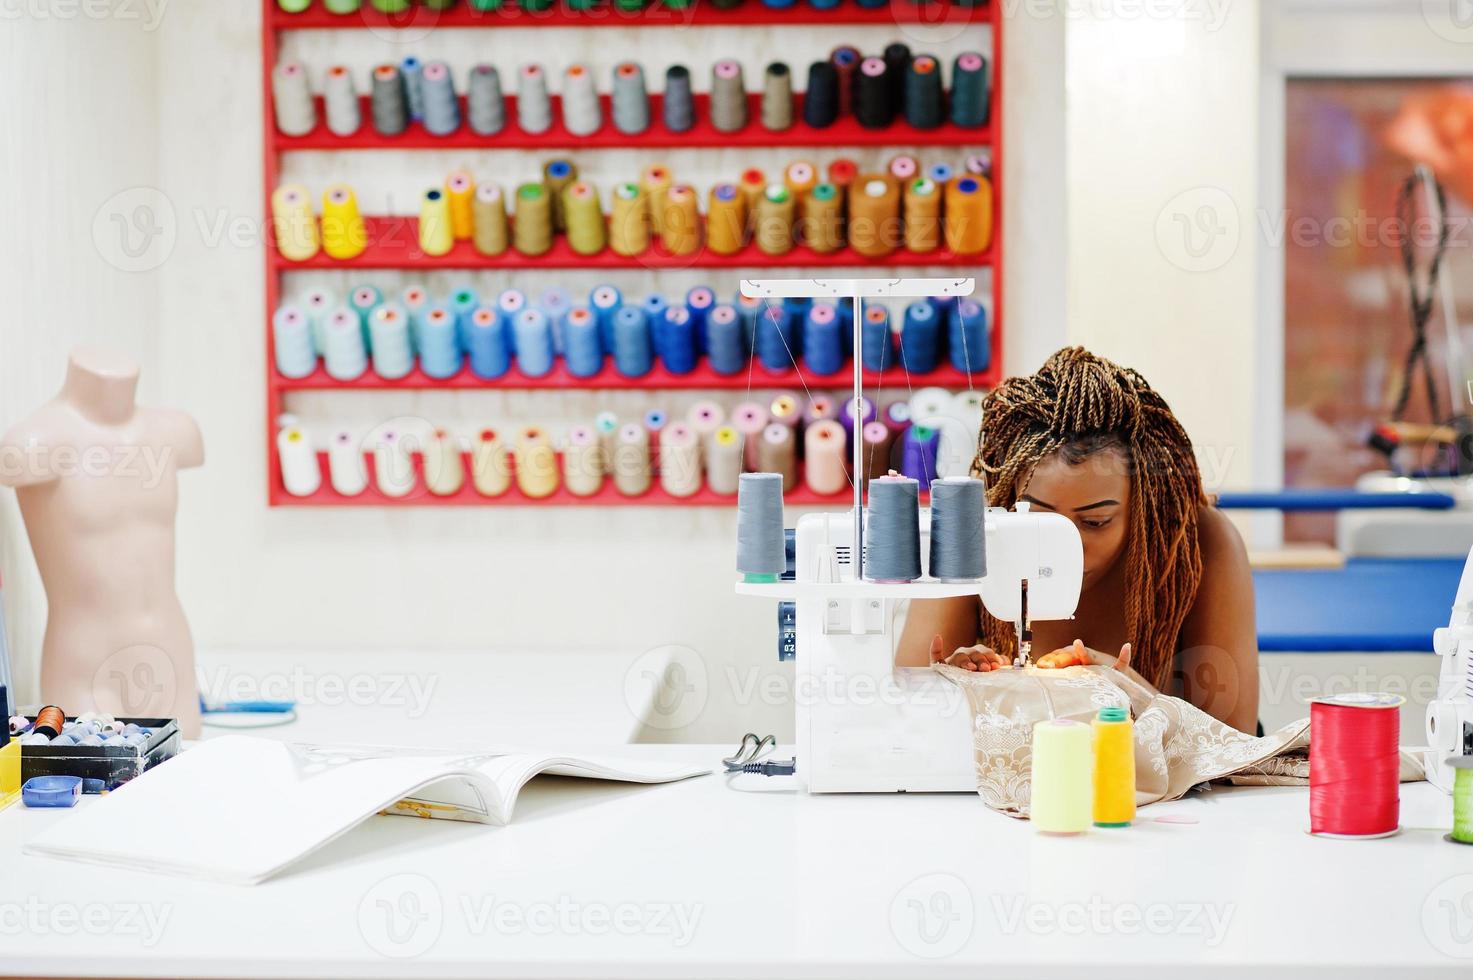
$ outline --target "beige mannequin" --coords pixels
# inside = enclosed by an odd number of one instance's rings
[[[14,487],[49,603],[41,676],[43,700],[76,715],[92,709],[124,717],[177,717],[187,738],[197,737],[200,725],[192,639],[175,590],[175,518],[177,503],[177,470],[203,464],[203,443],[196,422],[182,412],[139,407],[135,403],[139,366],[125,356],[91,347],[73,351],[62,391],[0,439],[0,484]]]

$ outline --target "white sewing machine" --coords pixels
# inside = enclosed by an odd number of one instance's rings
[[[986,576],[969,584],[929,580],[929,510],[921,510],[923,579],[914,583],[880,584],[864,579],[866,529],[860,481],[855,481],[853,507],[849,513],[805,515],[796,526],[793,582],[736,585],[737,593],[796,602],[796,774],[811,792],[976,792],[970,711],[960,690],[929,668],[896,668],[894,617],[900,600],[979,595],[991,615],[1016,625],[1021,657],[1026,658],[1032,620],[1073,618],[1082,586],[1083,554],[1079,533],[1070,520],[1054,513],[989,509],[985,517]],[[975,290],[975,279],[858,279],[742,280],[741,294],[755,299],[810,298],[852,299],[852,350],[861,351],[864,298],[965,297]],[[863,381],[860,357],[853,357],[853,399],[860,405]],[[854,439],[851,473],[863,472],[860,440]]]
[[[1473,756],[1473,552],[1469,552],[1447,627],[1438,628],[1434,634],[1434,649],[1441,659],[1437,697],[1428,705],[1426,725],[1429,749],[1426,762],[1428,780],[1446,791],[1451,791],[1454,770],[1446,764],[1448,759],[1463,756]]]

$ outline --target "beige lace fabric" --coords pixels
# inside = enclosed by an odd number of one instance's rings
[[[1217,780],[1254,785],[1300,785],[1308,783],[1309,719],[1294,722],[1260,738],[1233,729],[1182,699],[1162,694],[1125,673],[1103,666],[975,672],[938,664],[934,667],[963,690],[971,706],[979,794],[988,807],[1021,819],[1028,816],[1031,778],[1031,736],[1034,723],[1049,719],[1070,719],[1088,723],[1102,707],[1128,707],[1134,718],[1137,806],[1180,798],[1195,786]],[[1423,778],[1421,767],[1414,756],[1403,751],[1402,781]]]

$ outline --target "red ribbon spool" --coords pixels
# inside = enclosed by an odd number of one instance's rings
[[[1389,836],[1397,831],[1399,815],[1399,709],[1404,700],[1391,694],[1352,694],[1318,700],[1311,704],[1310,779],[1310,833],[1322,836],[1354,838]]]

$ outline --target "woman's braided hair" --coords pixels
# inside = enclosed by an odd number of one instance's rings
[[[1170,678],[1179,630],[1196,597],[1203,571],[1197,530],[1199,509],[1206,503],[1200,474],[1188,437],[1162,397],[1136,372],[1094,355],[1077,346],[1054,353],[1035,375],[1006,379],[985,399],[978,452],[972,465],[973,474],[986,480],[989,505],[1009,508],[1021,497],[1036,464],[1059,451],[1072,466],[1108,448],[1119,449],[1129,468],[1131,491],[1126,541],[1127,583],[1125,615],[1127,635],[1132,643],[1132,667],[1162,690]],[[1014,654],[1015,637],[1012,625],[995,619],[983,609],[981,626],[984,643],[1010,659]]]

